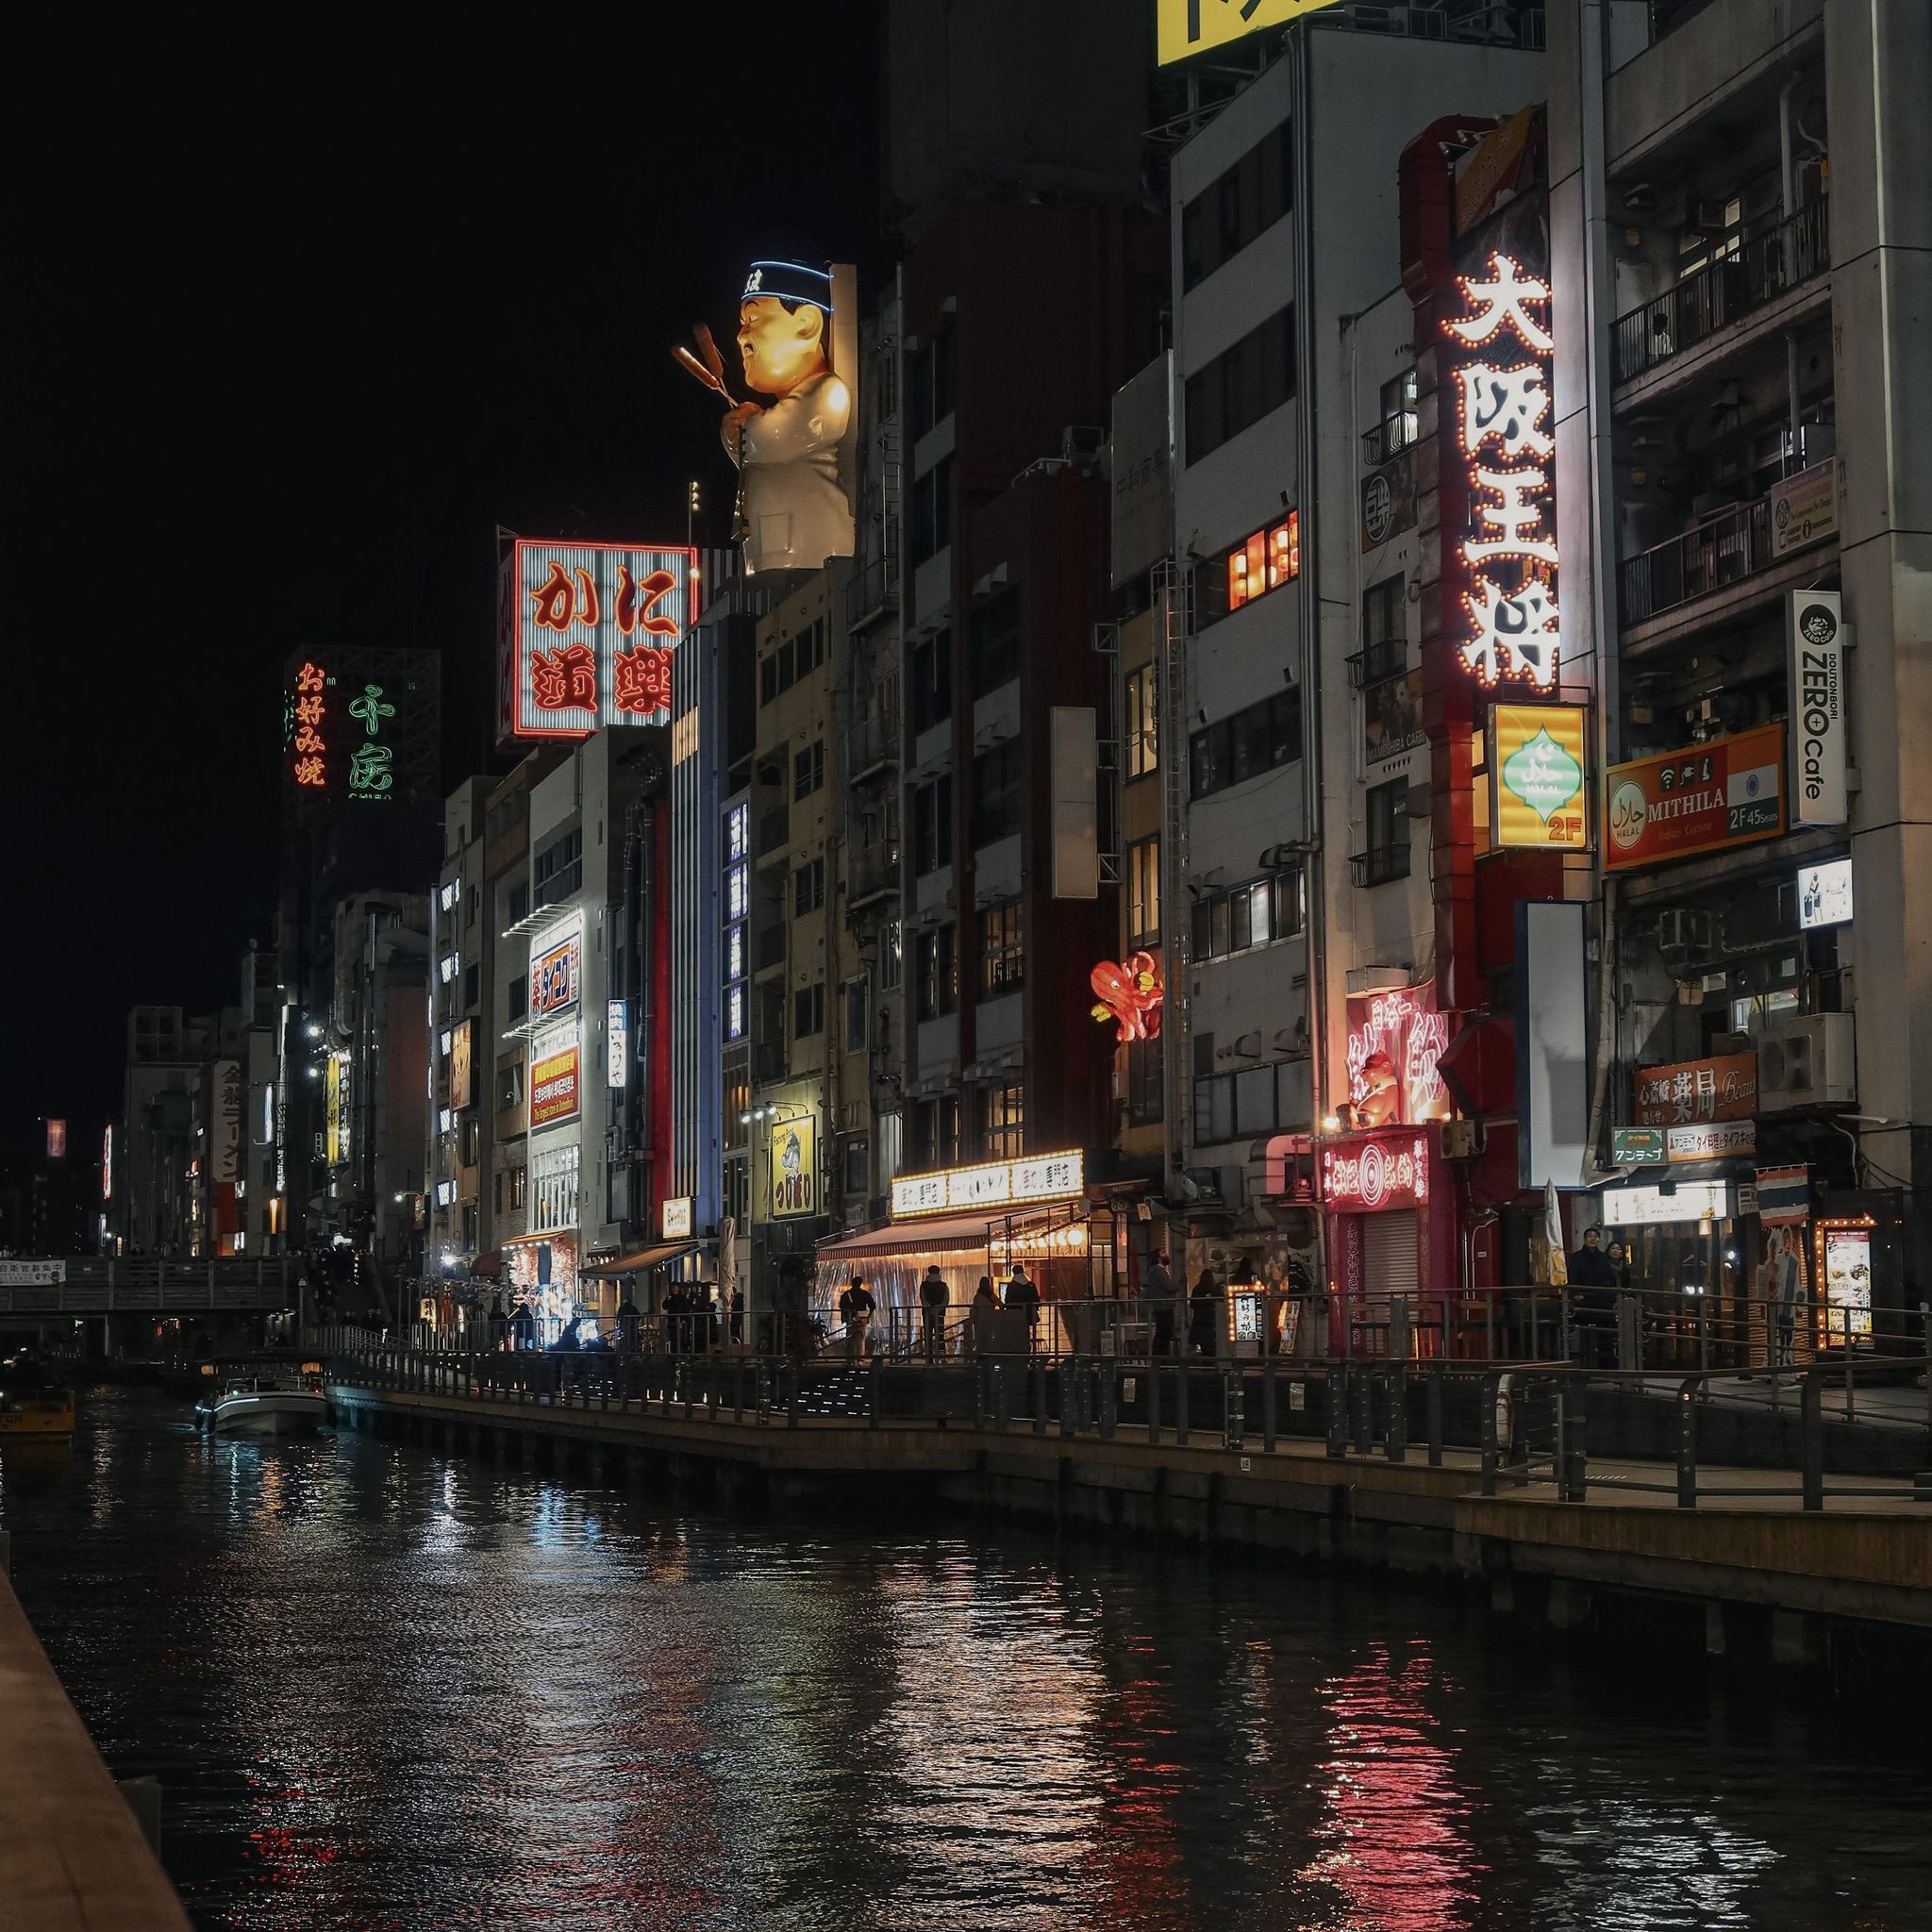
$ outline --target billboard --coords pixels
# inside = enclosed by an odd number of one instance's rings
[[[1492,834],[1496,847],[1586,851],[1589,841],[1586,792],[1586,712],[1574,707],[1497,705],[1491,711],[1490,775]]]
[[[111,1200],[113,1191],[113,1127],[110,1123],[104,1128],[101,1163],[102,1182],[102,1197],[104,1201]]]
[[[892,1182],[891,1215],[894,1220],[937,1213],[1077,1198],[1085,1192],[1084,1151],[1068,1151],[899,1177]]]
[[[1681,750],[1610,767],[1606,778],[1604,862],[1607,870],[1626,869],[1730,847],[1784,832],[1782,726],[1775,724]]]
[[[348,1068],[346,1055],[332,1054],[325,1064],[325,1158],[330,1167],[342,1166],[348,1159],[349,1135]]]
[[[450,1056],[449,1083],[449,1102],[452,1108],[461,1109],[472,1106],[474,1097],[474,1020],[466,1018],[454,1026]]]
[[[508,676],[511,735],[521,739],[584,738],[598,728],[670,723],[672,647],[695,615],[696,551],[691,548],[517,540],[511,547],[507,579],[499,588],[511,606],[498,625],[509,655]]]
[[[45,1122],[45,1153],[48,1160],[60,1160],[66,1158],[67,1145],[67,1123],[65,1119],[50,1118]]]
[[[1450,1117],[1450,1098],[1437,1064],[1451,1036],[1450,1016],[1438,1010],[1433,981],[1414,987],[1382,989],[1346,994],[1348,1101],[1356,1128],[1418,1124]]]
[[[581,928],[534,953],[530,963],[528,1012],[534,1022],[559,1014],[577,1005],[580,991],[581,952]]]
[[[1516,1020],[1519,1188],[1541,1190],[1551,1180],[1563,1189],[1578,1187],[1590,1146],[1591,1084],[1590,1021],[1585,948],[1585,907],[1575,902],[1524,900],[1516,903]]]
[[[213,1119],[211,1177],[217,1184],[231,1185],[241,1178],[240,1168],[243,1087],[241,1062],[233,1058],[214,1061],[212,1072],[213,1098]]]
[[[772,1218],[812,1216],[817,1212],[816,1127],[815,1117],[809,1115],[773,1125],[768,1151]]]
[[[533,1128],[553,1124],[576,1116],[580,1107],[579,1044],[574,1040],[569,1044],[550,1050],[533,1059],[530,1074],[529,1124]]]
[[[1337,4],[1339,0],[1158,0],[1158,63],[1164,66],[1267,29],[1284,27],[1307,15]]]
[[[296,654],[285,666],[282,724],[284,778],[295,806],[312,808],[325,803],[378,808],[439,797],[440,667],[435,654],[358,648]]]
[[[730,375],[709,329],[696,330],[697,352],[674,348],[674,358],[725,406],[721,432],[726,453],[740,472],[733,523],[747,572],[821,569],[828,558],[853,556],[858,430],[857,270],[850,265],[767,258],[751,262],[739,302],[736,335],[739,368]],[[737,386],[753,393],[741,401]]]
[[[1679,1063],[1638,1067],[1635,1077],[1635,1115],[1640,1125],[1663,1126],[1750,1118],[1757,1110],[1757,1062],[1755,1051]]]

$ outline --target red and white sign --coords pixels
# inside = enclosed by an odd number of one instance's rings
[[[536,1128],[572,1118],[579,1111],[579,1046],[575,1042],[534,1060],[531,1070],[529,1126]]]
[[[581,932],[574,930],[569,937],[532,956],[530,970],[528,1008],[531,1019],[544,1019],[567,1010],[577,1003],[580,994]]]
[[[616,544],[552,542],[518,539],[503,593],[512,608],[502,625],[508,651],[512,733],[518,738],[582,738],[602,727],[669,722],[673,647],[692,621],[696,551],[689,548],[643,548]]]
[[[1343,1213],[1374,1212],[1423,1205],[1428,1198],[1428,1134],[1406,1131],[1352,1137],[1324,1143],[1322,1154],[1323,1196],[1329,1209]]]
[[[1366,1128],[1418,1124],[1450,1117],[1450,1099],[1437,1064],[1450,1039],[1450,1016],[1437,1010],[1433,982],[1347,995],[1348,1034],[1346,1055],[1350,1105],[1357,1126]]]
[[[1647,1126],[1667,1126],[1747,1118],[1756,1112],[1757,1100],[1757,1060],[1753,1052],[1688,1062],[1639,1067],[1635,1080],[1636,1124]]]
[[[1458,446],[1471,484],[1473,523],[1458,549],[1469,577],[1462,598],[1468,626],[1458,652],[1464,667],[1487,688],[1512,682],[1550,692],[1558,685],[1559,617],[1554,588],[1557,561],[1552,497],[1555,445],[1551,384],[1550,284],[1501,254],[1491,254],[1486,272],[1457,278],[1463,311],[1443,321],[1453,351],[1473,352],[1450,372],[1457,407]]]

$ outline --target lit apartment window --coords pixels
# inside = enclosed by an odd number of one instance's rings
[[[1125,675],[1124,685],[1124,774],[1130,780],[1149,775],[1158,768],[1158,711],[1154,666],[1150,662]]]
[[[1130,943],[1138,947],[1158,941],[1160,933],[1160,877],[1159,841],[1158,835],[1136,841],[1126,848],[1128,935]]]
[[[1016,1084],[980,1090],[980,1152],[988,1159],[1016,1159],[1024,1150],[1024,1085]]]
[[[1255,534],[1231,550],[1226,558],[1227,608],[1231,611],[1292,580],[1299,575],[1299,511],[1292,509],[1285,520]]]
[[[996,997],[1018,990],[1024,980],[1024,963],[1021,906],[1015,902],[989,908],[980,914],[980,960],[979,991],[981,998]]]

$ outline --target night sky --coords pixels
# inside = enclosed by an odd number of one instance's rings
[[[268,944],[278,852],[279,665],[293,647],[363,642],[436,649],[443,658],[445,790],[483,762],[491,720],[495,528],[682,541],[685,478],[707,484],[699,541],[724,541],[731,491],[712,402],[668,357],[700,318],[724,336],[750,256],[798,236],[872,270],[880,262],[876,43],[866,0],[693,8],[673,28],[648,8],[625,38],[522,24],[495,44],[480,20],[440,45],[358,42],[314,16],[300,46],[258,42],[246,85],[234,45],[118,47],[109,73],[78,45],[12,98],[0,215],[0,479],[12,719],[5,787],[9,911],[0,1075],[0,1150],[31,1150],[40,1114],[67,1115],[84,1150],[117,1107],[127,1008],[150,1001],[206,1010],[237,998],[237,963],[250,937]]]

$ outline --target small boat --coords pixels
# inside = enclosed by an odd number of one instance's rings
[[[0,1444],[72,1438],[75,1424],[75,1399],[72,1390],[57,1385],[36,1360],[15,1357],[0,1363]]]
[[[201,1424],[218,1433],[277,1434],[314,1432],[330,1419],[329,1403],[318,1380],[245,1376],[229,1378],[219,1392],[197,1405],[196,1415]]]

